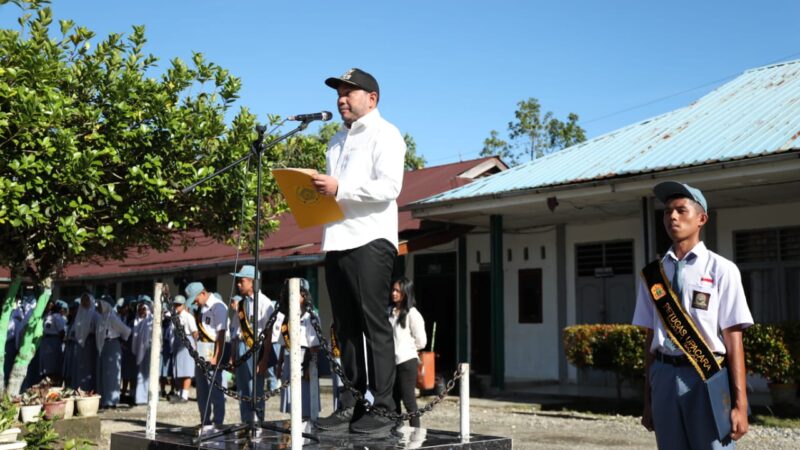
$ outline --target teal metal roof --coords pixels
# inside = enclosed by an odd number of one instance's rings
[[[416,205],[501,194],[509,192],[607,179],[781,153],[800,149],[800,59],[774,65],[749,70],[730,82],[723,85],[686,107],[617,130],[530,162],[420,201]]]

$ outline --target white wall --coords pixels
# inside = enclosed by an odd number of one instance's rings
[[[733,232],[741,230],[772,228],[800,225],[800,202],[775,205],[735,208],[729,208],[716,210],[716,223],[718,235],[718,253],[727,258],[733,260],[734,254]]]

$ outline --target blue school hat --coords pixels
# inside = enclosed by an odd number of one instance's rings
[[[255,279],[255,267],[251,265],[243,265],[240,269],[240,271],[235,273],[231,273],[232,276],[239,278],[248,278]]]
[[[708,207],[707,202],[702,192],[698,189],[686,184],[673,181],[667,181],[657,184],[653,189],[655,196],[665,204],[670,197],[676,196],[688,198],[701,205],[704,211],[708,212]]]
[[[200,282],[191,282],[185,289],[186,297],[186,301],[190,303],[194,303],[197,295],[205,289],[204,285]]]
[[[178,294],[180,295],[176,295],[173,300],[173,303],[177,305],[184,305],[186,302],[186,297],[183,297],[185,296]]]

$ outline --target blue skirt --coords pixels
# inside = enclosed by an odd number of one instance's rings
[[[173,355],[173,359],[172,359],[174,370],[174,378],[192,378],[195,374],[195,363],[188,350],[183,344],[176,344],[177,350]]]
[[[62,346],[63,342],[59,335],[43,335],[39,345],[39,374],[42,376],[54,376],[59,378],[62,376],[64,353]]]

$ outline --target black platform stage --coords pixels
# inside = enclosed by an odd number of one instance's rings
[[[458,433],[405,426],[383,436],[352,434],[346,431],[340,432],[316,432],[307,424],[305,433],[312,435],[317,439],[305,438],[303,449],[366,449],[377,450],[400,449],[478,449],[483,450],[512,449],[511,438],[476,435],[472,435],[469,442],[462,442]],[[111,438],[111,450],[177,450],[200,449],[240,449],[245,448],[261,450],[291,448],[291,440],[288,432],[289,421],[274,421],[264,424],[268,427],[278,430],[288,430],[285,432],[264,430],[257,439],[248,439],[249,431],[214,438],[199,445],[192,443],[198,428],[165,428],[157,430],[155,440],[146,440],[144,431],[112,433]],[[206,434],[215,431],[212,427],[207,427]]]

